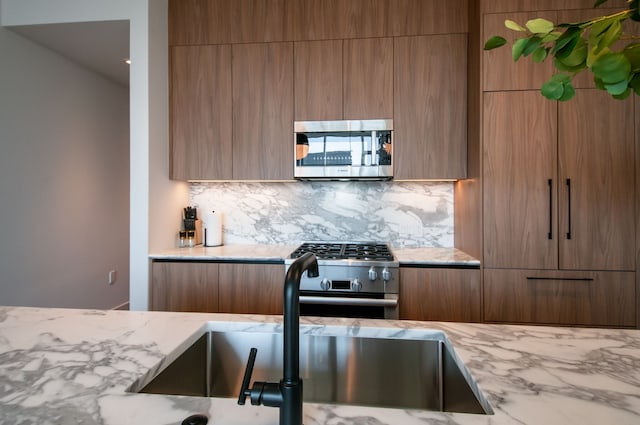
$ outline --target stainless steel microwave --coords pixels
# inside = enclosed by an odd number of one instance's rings
[[[393,176],[392,148],[393,144],[393,120],[372,120],[307,121],[294,121],[295,172],[294,178],[304,180],[390,180]]]

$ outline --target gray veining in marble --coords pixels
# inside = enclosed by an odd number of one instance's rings
[[[294,244],[301,241],[320,240],[388,241],[394,247],[453,247],[453,182],[314,182],[258,183],[231,182],[227,183],[192,183],[190,187],[190,203],[198,208],[201,213],[213,210],[223,212],[223,244]]]
[[[125,392],[136,379],[155,367],[166,356],[183,346],[205,328],[232,331],[281,331],[281,317],[216,314],[72,310],[0,307],[0,424],[74,425],[79,424],[130,425],[147,424],[178,424],[192,413],[205,413],[214,425],[276,425],[279,410],[262,406],[237,406],[236,399],[174,396]],[[439,424],[462,425],[637,425],[640,420],[640,330],[570,328],[400,321],[316,318],[301,318],[301,332],[307,333],[414,339],[429,339],[444,333],[492,407],[494,415],[479,415],[390,408],[304,403],[304,424],[309,425],[361,424],[366,425],[416,425]]]

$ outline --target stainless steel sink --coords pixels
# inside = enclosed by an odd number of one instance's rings
[[[493,412],[463,365],[458,365],[444,340],[423,340],[313,335],[301,334],[300,339],[300,375],[303,380],[304,402],[357,405],[486,414]],[[250,347],[256,347],[258,352],[253,374],[253,381],[279,381],[282,377],[282,334],[266,332],[224,332],[206,331],[182,353],[174,353],[169,364],[140,378],[128,391],[136,392],[210,397],[237,397],[239,392]]]

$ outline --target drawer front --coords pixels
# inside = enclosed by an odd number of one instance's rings
[[[565,271],[484,269],[484,320],[490,322],[502,322],[569,325],[636,327],[636,292],[634,272],[583,272]]]

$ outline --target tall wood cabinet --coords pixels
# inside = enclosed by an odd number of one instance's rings
[[[635,298],[635,202],[634,109],[632,100],[623,102],[610,99],[606,93],[593,89],[580,89],[572,102],[559,103],[546,100],[536,91],[484,92],[483,154],[484,230],[484,320],[593,325],[635,326],[635,305],[624,300]]]

